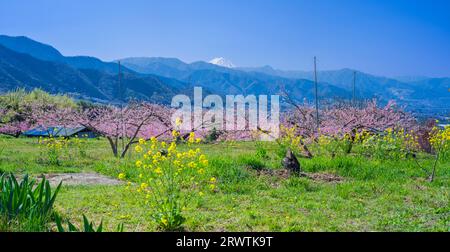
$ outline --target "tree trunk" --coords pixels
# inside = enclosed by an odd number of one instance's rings
[[[107,138],[109,142],[113,153],[115,157],[118,157],[117,143],[117,141],[114,141],[111,137],[107,137]]]

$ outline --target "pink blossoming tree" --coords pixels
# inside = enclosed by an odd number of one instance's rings
[[[101,106],[87,109],[83,111],[71,108],[63,109],[59,109],[53,108],[34,112],[34,120],[36,125],[45,126],[56,126],[73,127],[82,126],[95,133],[106,138],[110,145],[114,156],[123,158],[129,150],[131,146],[137,142],[139,138],[148,139],[153,136],[159,137],[171,131],[170,116],[170,110],[163,106],[145,103],[132,103],[122,108],[111,106]]]

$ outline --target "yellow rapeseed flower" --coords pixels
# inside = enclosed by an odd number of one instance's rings
[[[146,183],[141,183],[140,187],[143,191],[144,190],[148,188],[148,184]]]
[[[155,173],[159,175],[162,174],[162,171],[160,167],[157,167],[154,171]]]
[[[182,123],[182,120],[180,118],[176,118],[175,123],[178,128]]]
[[[139,145],[138,144],[135,148],[135,150],[137,153],[141,153],[143,150],[143,148]]]
[[[175,151],[176,149],[176,143],[174,142],[172,142],[169,147],[168,150],[169,153],[171,153]]]
[[[168,225],[168,220],[166,218],[162,217],[161,219],[161,223],[165,224],[163,225]]]
[[[188,142],[190,143],[194,143],[195,141],[195,134],[196,133],[192,132],[189,134]]]
[[[181,135],[180,134],[178,131],[174,130],[172,132],[172,136],[175,138]]]

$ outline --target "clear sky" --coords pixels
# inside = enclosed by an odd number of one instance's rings
[[[0,34],[28,36],[36,40],[53,45],[65,55],[88,55],[110,60],[132,56],[151,56],[176,57],[187,62],[210,59],[221,56],[231,60],[236,66],[255,66],[270,65],[276,68],[288,70],[311,70],[313,56],[317,56],[319,69],[337,69],[347,67],[385,76],[450,76],[450,0],[336,0],[332,1],[270,0],[130,0],[126,1],[104,0],[0,0]]]

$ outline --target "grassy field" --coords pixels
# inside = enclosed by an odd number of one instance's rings
[[[204,196],[195,197],[185,210],[186,222],[183,227],[187,231],[450,231],[450,162],[443,162],[439,164],[435,181],[431,183],[425,180],[425,175],[412,160],[378,160],[350,154],[337,156],[319,155],[311,159],[301,158],[300,161],[303,171],[316,176],[312,178],[292,176],[288,177],[279,172],[281,168],[281,159],[276,154],[276,143],[264,143],[268,156],[261,159],[255,155],[256,147],[254,142],[233,142],[231,143],[202,144],[198,145],[208,157],[210,164],[206,174],[216,177],[218,190],[214,192],[205,192]],[[137,154],[132,152],[124,159],[117,159],[112,156],[110,148],[105,139],[91,139],[82,147],[86,149],[86,156],[82,157],[66,154],[59,165],[51,165],[46,161],[36,139],[0,137],[0,172],[12,172],[19,175],[27,173],[35,176],[45,173],[64,173],[95,172],[116,178],[123,171],[131,181],[138,176],[133,164]],[[143,204],[141,196],[126,189],[124,185],[114,186],[63,186],[56,202],[56,209],[59,214],[75,223],[80,223],[82,214],[98,224],[102,218],[108,230],[113,230],[120,223],[124,223],[125,231],[157,231],[156,227],[148,216],[153,210]],[[424,164],[432,164],[432,158],[425,155],[421,159]],[[339,181],[326,181],[320,177],[338,178]]]

